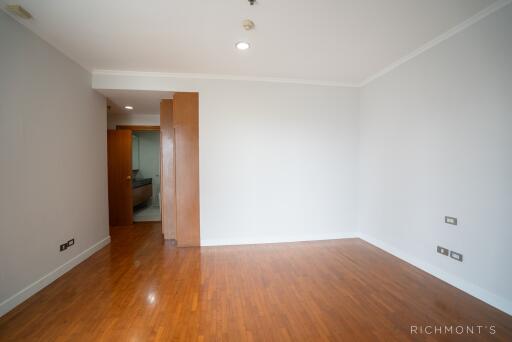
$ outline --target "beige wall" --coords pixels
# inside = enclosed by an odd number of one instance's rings
[[[106,105],[104,97],[92,90],[90,74],[0,11],[0,234],[0,315],[89,255],[93,251],[108,242],[107,176],[106,167]],[[59,245],[74,237],[76,245],[63,252],[59,252]]]

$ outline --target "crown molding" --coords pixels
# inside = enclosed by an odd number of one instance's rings
[[[355,84],[332,81],[313,80],[286,78],[256,77],[254,76],[243,76],[219,74],[182,73],[151,72],[137,71],[109,70],[92,70],[92,75],[118,76],[135,77],[146,77],[167,78],[190,79],[213,80],[245,81],[260,82],[308,85],[332,87],[359,87],[359,85]]]
[[[56,49],[81,67],[88,71],[93,75],[118,76],[137,77],[149,77],[166,78],[189,79],[216,80],[244,81],[291,84],[333,87],[362,88],[395,69],[401,65],[416,57],[482,20],[483,19],[512,3],[512,0],[498,0],[473,16],[469,18],[421,46],[410,53],[400,58],[378,72],[366,78],[362,82],[349,83],[336,81],[314,80],[287,78],[259,77],[255,76],[243,76],[224,74],[179,73],[113,70],[91,69],[78,63],[76,59],[69,56],[58,48]],[[5,10],[6,1],[0,0],[0,9],[16,21],[25,26],[25,24]],[[45,37],[35,33],[30,27],[26,27],[53,47],[55,48]]]
[[[285,78],[277,78],[213,74],[187,73],[172,73],[152,72],[132,71],[110,70],[92,70],[93,75],[127,76],[136,77],[150,77],[167,78],[190,79],[217,80],[245,81],[296,84],[335,87],[362,88],[412,59],[427,51],[448,39],[477,23],[486,17],[512,3],[512,0],[498,0],[481,11],[421,46],[410,53],[402,57],[373,75],[358,83],[348,83],[332,81],[312,80]]]
[[[495,12],[512,3],[512,0],[499,0],[461,23],[457,25],[418,48],[412,52],[402,57],[375,74],[367,78],[359,84],[359,87],[363,87],[393,70],[401,65],[425,52],[473,25],[477,23],[486,17]]]

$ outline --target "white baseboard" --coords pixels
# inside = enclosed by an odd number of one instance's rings
[[[386,243],[364,234],[346,233],[338,234],[303,236],[268,238],[257,237],[240,239],[213,239],[201,240],[201,246],[214,246],[237,245],[279,243],[354,238],[359,238],[430,274],[467,293],[512,316],[512,302],[502,297],[496,295],[454,275],[446,272],[437,267],[409,255]],[[48,285],[99,250],[110,243],[110,235],[76,256],[9,298],[0,303],[0,317]]]
[[[12,296],[8,298],[0,303],[0,317],[4,315],[8,312],[51,283],[96,252],[110,243],[111,238],[108,236],[82,252],[39,279]]]
[[[230,238],[222,239],[207,239],[201,240],[201,246],[216,246],[239,245],[258,244],[281,243],[312,241],[331,240],[336,239],[355,238],[359,237],[354,233],[337,233],[333,234],[310,235],[298,236],[267,237],[252,237],[244,238],[228,239]]]
[[[478,286],[452,274],[446,272],[439,268],[405,253],[386,243],[364,234],[359,234],[359,237],[363,240],[385,251],[406,262],[463,291],[512,316],[512,302],[502,297],[496,295]]]

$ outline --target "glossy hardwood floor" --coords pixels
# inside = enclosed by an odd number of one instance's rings
[[[421,340],[482,339],[512,340],[512,317],[507,315],[374,247],[358,239],[282,244],[179,249],[162,239],[158,222],[113,229],[111,245],[103,249],[5,316],[0,319],[0,341],[153,341],[302,341]],[[488,326],[479,334],[410,334],[411,325],[418,326]],[[491,336],[489,326],[494,326],[495,334]]]

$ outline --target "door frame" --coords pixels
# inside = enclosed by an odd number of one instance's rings
[[[158,125],[116,125],[116,130],[129,130],[137,132],[152,131],[156,131],[160,132],[160,126]]]

